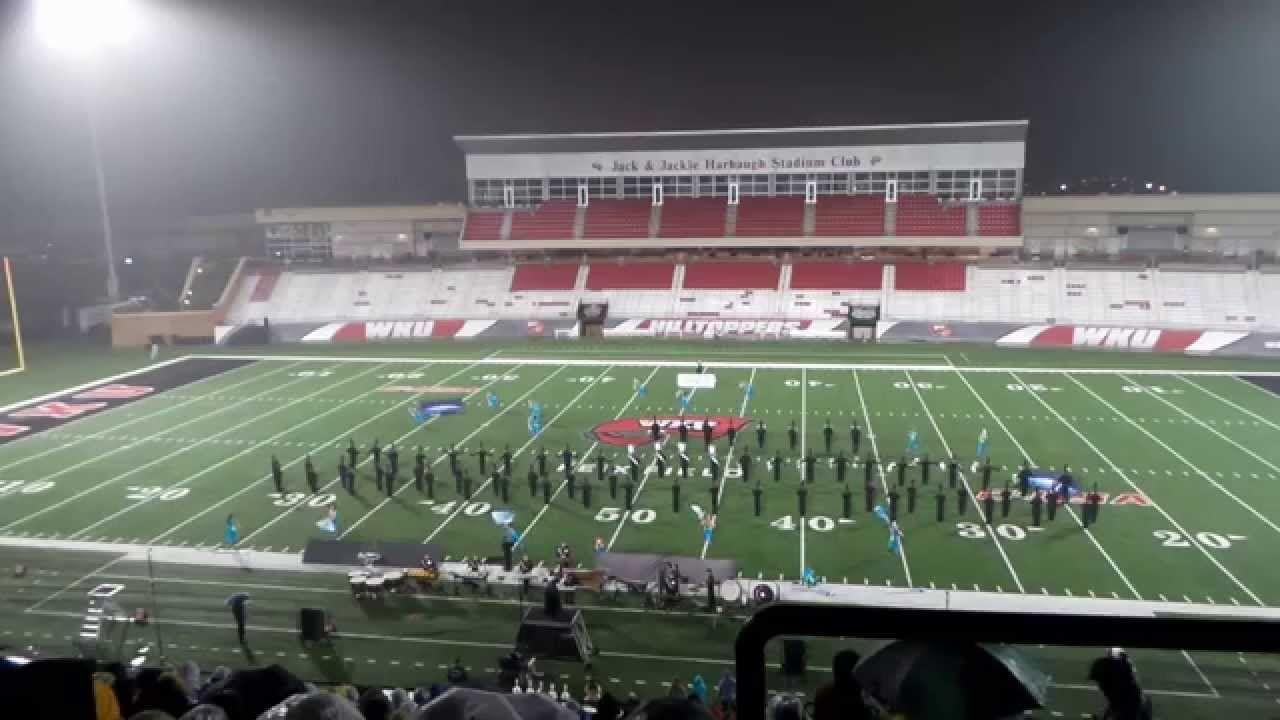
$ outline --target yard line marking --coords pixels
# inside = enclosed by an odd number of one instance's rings
[[[117,556],[81,577],[75,580],[25,609],[24,612],[30,613],[35,611],[44,605],[87,580],[96,576],[127,558],[128,553]]]
[[[1261,606],[1265,606],[1264,602],[1237,578],[1210,553],[1150,495],[1144,491],[1130,479],[1129,475],[1117,465],[1092,442],[1073,425],[1069,424],[1054,407],[1050,405],[1036,393],[1029,393],[1048,410],[1056,416],[1060,422],[1090,448],[1102,461],[1106,463],[1134,490],[1146,496],[1151,506],[1160,514],[1207,559],[1256,603]],[[1024,384],[1016,373],[1010,373],[1019,384]]]
[[[1183,656],[1196,672],[1199,677],[1213,697],[1219,697],[1219,693],[1217,693],[1217,688],[1213,687],[1213,683],[1208,682],[1208,678],[1192,658],[1189,652],[1183,650]]]
[[[1149,438],[1251,514],[1280,534],[1280,525],[1276,524],[1215,480],[1206,472],[1194,464],[1173,448],[1140,425],[1135,423],[1089,387],[1067,374],[1066,377],[1099,401],[1110,408]],[[1207,429],[1275,470],[1280,472],[1280,467],[1271,464],[1244,447],[1165,400],[1154,393],[1146,394],[1168,404],[1194,420]],[[1119,377],[1129,383],[1135,383],[1130,379],[1119,373]]]
[[[516,542],[514,547],[518,548],[523,544],[533,529],[563,490],[567,484],[567,478],[560,483],[551,499],[551,503],[544,504],[539,510],[529,524],[520,535],[520,539]],[[638,389],[632,393],[629,400],[615,415],[613,419],[616,420],[623,415],[638,396]],[[582,456],[584,460],[599,446],[599,441],[595,441]],[[656,366],[645,379],[643,384],[647,385],[660,368]]]
[[[125,427],[141,421],[152,419],[173,410],[176,410],[201,400],[210,399],[213,394],[192,396],[187,400],[109,427],[97,433],[77,436],[71,441],[10,462],[0,466],[0,471],[31,461],[85,441],[116,432]],[[226,373],[232,373],[245,368],[254,367],[250,365],[244,365],[222,373],[214,374],[187,384],[186,387],[218,378],[225,378]],[[287,369],[290,365],[275,371],[255,375],[229,386],[224,389],[231,389],[263,378],[270,374]],[[80,387],[89,387],[108,382],[114,378],[127,377],[127,373],[96,381]],[[121,405],[84,418],[85,419],[100,417],[114,410],[134,405],[125,406]],[[6,449],[26,439],[41,437],[41,432],[9,442]],[[146,399],[151,399],[165,397],[168,393],[161,392]],[[31,400],[21,404],[35,403],[39,400]]]
[[[874,455],[878,460],[881,456],[878,447],[877,436],[871,423],[857,369],[853,370],[852,374],[860,406],[867,430],[867,437],[870,442]],[[899,543],[899,556],[902,563],[904,574],[908,587],[914,587],[904,544]],[[889,490],[883,465],[877,462],[877,467],[883,492],[887,495]],[[933,587],[932,581],[929,586]]]
[[[976,511],[986,528],[986,534],[991,539],[1009,571],[1014,582],[1020,592],[1025,594],[1025,588],[997,536],[998,536],[982,508],[975,500],[974,505]],[[945,451],[949,457],[955,457],[950,446],[935,420],[927,404],[924,400],[909,371],[904,374],[931,425],[941,441]],[[966,475],[958,473],[970,497],[977,499]]]
[[[725,486],[728,485],[727,478],[721,477],[719,486],[717,490],[716,507],[720,507]],[[738,414],[739,417],[744,417],[750,397],[744,388],[744,396]],[[731,442],[724,455],[726,466],[733,460],[733,454],[734,446]],[[705,559],[711,542],[711,536],[704,540],[700,556],[701,559]],[[747,381],[747,386],[752,388],[756,374],[756,369],[753,367]]]
[[[346,429],[340,434],[323,445],[328,445],[340,442],[342,436],[350,437],[351,432],[371,423],[402,406],[411,402],[423,394],[419,393],[409,397],[400,404],[386,409],[350,428]],[[260,526],[243,538],[240,543],[247,542],[250,538],[267,529],[305,503],[298,503],[287,507],[266,523]],[[254,488],[259,484],[268,480],[271,475],[263,475],[259,480],[238,491],[205,510],[201,515],[210,511]],[[447,376],[437,384],[447,382],[472,368],[475,364],[463,368]],[[353,472],[371,459],[368,455],[351,468]],[[326,491],[339,481],[335,478],[320,488],[321,492]],[[191,519],[165,532],[160,538],[171,533],[195,518]],[[429,363],[420,367],[417,371],[423,371],[433,366]],[[288,465],[294,465],[306,455],[294,459]],[[412,430],[395,441],[400,441],[414,431]],[[496,378],[488,384],[497,382]],[[481,390],[490,386],[485,384]]]
[[[16,526],[41,516],[126,477],[195,448],[197,445],[186,446],[111,478],[104,480],[69,497],[35,511],[0,528],[0,532],[7,532]],[[96,456],[45,476],[46,479],[59,476],[85,465],[98,461],[103,458],[134,447],[139,441]],[[236,407],[244,403],[232,403],[218,410],[196,417],[167,429],[166,432],[203,420]],[[205,441],[211,440],[257,420],[253,418],[206,437]],[[311,378],[299,378],[278,387],[286,387]]]
[[[597,375],[594,381],[588,384],[554,416],[544,425],[543,432],[566,413],[588,392],[597,386],[600,378],[604,376],[615,367],[611,363]],[[473,499],[489,485],[492,480],[486,479],[478,488],[431,532],[422,542],[428,543],[455,518],[462,512],[467,503]],[[538,435],[531,437],[513,453],[513,458],[519,456],[537,439],[542,436],[541,431]],[[564,368],[557,368],[544,382],[561,372]]]
[[[268,444],[272,441],[341,409],[344,405],[337,405],[321,413],[309,417],[265,439],[219,461],[173,484],[170,488],[185,487],[189,483],[220,467]],[[286,403],[255,417],[255,422],[295,405],[311,396],[362,378],[384,366],[376,365],[364,371],[356,374],[348,378]],[[150,504],[153,500],[148,497],[102,518],[69,536],[69,539],[75,539],[110,521],[127,513],[143,505]],[[377,388],[372,388],[368,393],[376,392]],[[201,443],[195,443],[194,448]]]
[[[1086,536],[1101,555],[1134,596],[1139,600],[1144,599],[1106,550],[1102,546],[1091,529],[1085,527],[1073,508],[1068,503],[1065,508],[1072,519],[1084,532]],[[988,414],[998,425],[1019,451],[1020,455],[1033,465],[1037,464],[1032,456],[1008,428],[1000,417],[963,374],[957,373],[958,377],[966,386]],[[1015,377],[1015,381],[1021,385],[1021,381]]]
[[[801,463],[806,456],[807,428],[807,369],[802,369],[801,386],[801,414],[800,453]],[[806,567],[806,517],[800,516],[800,565],[799,574],[803,578]],[[803,469],[801,475],[801,485],[805,484],[809,481],[804,475]]]
[[[881,363],[802,363],[773,361],[769,361],[770,369],[851,370],[907,371],[952,373],[961,372],[981,374],[1028,373],[1075,373],[1085,375],[1114,375],[1120,373],[1148,376],[1167,376],[1171,372],[1166,369],[1097,367],[1093,368],[1003,367],[955,367],[943,364],[916,365]],[[453,357],[381,357],[355,356],[339,358],[324,355],[256,354],[194,354],[187,356],[195,358],[223,358],[257,360],[408,364],[426,362],[445,365],[474,363],[491,365],[515,363],[534,367],[543,366],[596,367],[603,362],[600,358],[580,357],[565,358],[553,357],[507,357],[475,360]],[[696,368],[697,360],[673,360],[669,356],[656,358],[634,357],[611,360],[618,367],[651,367],[658,364],[667,367]],[[709,368],[750,370],[759,363],[744,361],[718,361],[704,365]],[[1182,374],[1207,377],[1236,377],[1238,371],[1210,370],[1183,370]],[[1280,371],[1256,371],[1247,374],[1262,377],[1280,377]],[[788,348],[774,357],[787,357],[794,354],[794,349]],[[733,357],[743,357],[743,350],[731,351]],[[694,351],[700,358],[709,352],[704,349]]]
[[[516,399],[504,405],[501,411],[493,415],[463,438],[460,442],[464,444],[473,438],[499,418],[504,416],[510,410],[517,407],[531,394],[559,373],[555,370]],[[386,497],[345,529],[339,536],[339,540],[344,538],[371,516],[382,508],[401,492],[412,486],[408,481],[395,491],[391,497]],[[444,460],[446,456],[441,455],[432,462],[432,468]],[[418,429],[413,428],[395,442],[400,442]],[[476,395],[489,386],[487,385],[472,393],[469,397]],[[462,503],[468,502],[476,495],[474,493]]]

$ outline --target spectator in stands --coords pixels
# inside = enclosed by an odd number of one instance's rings
[[[649,701],[633,714],[626,717],[635,720],[703,720],[711,717],[703,705],[689,698],[668,697]],[[798,714],[794,720],[801,720]]]
[[[379,688],[370,688],[361,695],[358,708],[365,720],[388,720],[391,714],[392,708],[391,702]]]
[[[175,718],[185,714],[194,704],[188,698],[185,689],[175,673],[154,669],[140,671],[136,677],[138,688],[135,707],[139,710],[160,710]]]
[[[1112,650],[1105,656],[1094,661],[1090,667],[1089,679],[1094,682],[1107,701],[1107,705],[1101,716],[1101,720],[1150,720],[1153,716],[1153,709],[1151,701],[1140,688],[1135,671],[1126,653],[1118,648]]]
[[[180,681],[188,699],[193,703],[198,702],[199,691],[202,689],[202,683],[200,670],[198,664],[190,659],[180,664],[176,670],[177,676]]]
[[[717,694],[721,703],[731,705],[736,703],[736,677],[729,671],[725,669],[722,673],[721,678],[717,685]]]
[[[797,697],[789,694],[779,694],[770,699],[767,715],[771,720],[803,720],[803,706]]]
[[[161,710],[152,709],[143,710],[131,716],[128,720],[175,720],[174,716]]]
[[[833,675],[832,682],[820,688],[815,695],[813,720],[854,720],[873,717],[863,695],[863,689],[854,675],[854,670],[860,658],[858,654],[852,650],[842,650],[834,656],[832,669]]]
[[[210,704],[202,704],[194,707],[177,720],[229,720],[229,717],[223,708]]]
[[[583,702],[588,705],[596,705],[601,701],[603,690],[600,684],[592,677],[588,675],[585,682],[582,695]]]
[[[595,720],[617,720],[621,715],[622,709],[617,699],[610,692],[605,691],[600,698],[599,702],[595,703],[596,711]]]
[[[687,698],[689,693],[688,690],[680,678],[675,678],[671,683],[669,694],[669,697],[676,698]]]
[[[330,693],[317,692],[297,694],[290,696],[263,713],[263,717],[268,717],[272,720],[361,720],[361,715],[354,705],[343,698]]]

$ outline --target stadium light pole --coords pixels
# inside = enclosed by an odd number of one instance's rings
[[[93,76],[102,60],[103,51],[109,47],[124,45],[133,36],[136,25],[136,8],[133,0],[36,0],[34,7],[34,25],[36,33],[45,45]],[[113,239],[105,174],[102,163],[95,103],[93,77],[89,77],[85,100],[90,138],[90,153],[93,166],[107,269],[106,292],[109,299],[116,300],[119,296],[119,281],[115,266]]]

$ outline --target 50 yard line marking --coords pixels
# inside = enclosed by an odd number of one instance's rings
[[[1008,570],[1020,593],[1025,593],[1025,588],[1003,547],[990,521],[986,516],[980,504],[976,502],[976,497],[965,473],[958,473],[970,497],[974,499],[975,510],[982,520],[987,535],[992,541]],[[944,434],[942,433],[921,394],[909,371],[905,371],[905,376],[935,432],[941,441],[948,456],[955,457]]]
[[[567,479],[562,481],[551,498],[551,503],[546,503],[536,514],[529,524],[521,534],[520,538],[513,547],[517,548],[523,545],[528,536],[568,483]],[[616,413],[613,419],[616,420],[623,415],[638,396],[638,391],[634,391],[625,405]],[[599,441],[595,441],[583,455],[583,461],[599,446]],[[643,384],[647,385],[660,368],[656,366],[645,379]]]
[[[1091,441],[1037,393],[1028,393],[1033,397],[1084,443],[1123,480],[1135,491],[1147,497],[1151,506],[1193,546],[1251,599],[1260,606],[1266,606],[1263,601],[1237,578],[1210,553],[1150,495],[1146,493],[1118,466]],[[1019,385],[1026,385],[1017,374],[1011,372],[1010,374]]]
[[[877,468],[880,478],[882,490],[887,495],[889,491],[888,482],[886,478],[883,464],[879,462],[881,455],[878,446],[877,437],[872,424],[865,400],[857,370],[853,370],[852,373],[863,417],[866,424],[868,439],[871,444],[872,450],[877,460]],[[906,581],[908,587],[914,587],[904,544],[899,542],[899,556],[901,560]]]
[[[717,490],[716,505],[717,508],[721,507],[721,502],[724,490],[724,488],[728,483],[726,478],[722,476]],[[744,397],[738,415],[742,418],[745,414],[750,397],[744,390]],[[725,459],[726,467],[733,459],[733,455],[734,445],[730,443],[725,454]],[[700,556],[701,559],[705,559],[711,542],[710,537],[704,541]],[[747,383],[749,388],[753,386],[754,381],[756,374],[756,368],[752,368]],[[741,467],[738,471],[742,472]]]
[[[599,380],[615,367],[612,363],[599,373],[592,382],[588,384],[563,407],[560,412],[550,419],[544,427],[543,432],[547,429],[566,413],[588,392],[597,386]],[[490,484],[491,480],[487,479],[470,495],[423,540],[424,544],[429,542],[460,514],[469,502],[483,491]],[[513,453],[513,459],[521,455],[542,433],[532,437]],[[552,375],[558,374],[565,366],[561,366]]]

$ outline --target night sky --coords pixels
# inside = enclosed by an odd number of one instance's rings
[[[95,221],[84,98],[96,97],[113,212],[126,225],[133,219],[230,212],[270,206],[420,202],[463,197],[462,157],[450,139],[455,134],[519,131],[627,131],[837,124],[1029,119],[1028,178],[1038,188],[1087,175],[1144,176],[1185,192],[1280,191],[1280,2],[1261,0],[1067,3],[749,2],[489,2],[295,1],[149,3],[143,0],[145,22],[133,46],[107,53],[91,73],[73,70],[30,39],[25,2],[0,5],[0,245],[20,243]]]

